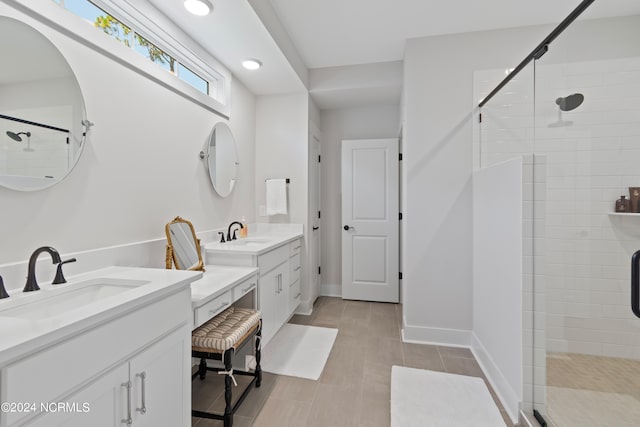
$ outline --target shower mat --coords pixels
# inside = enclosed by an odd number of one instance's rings
[[[484,382],[481,378],[410,368],[393,366],[391,381],[391,427],[439,427],[443,426],[452,427],[507,427]]]

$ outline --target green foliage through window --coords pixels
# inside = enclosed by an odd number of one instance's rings
[[[182,80],[203,93],[210,95],[210,82],[196,73],[140,34],[88,0],[52,0],[76,15],[93,24],[95,27],[143,55],[156,64],[175,75]]]

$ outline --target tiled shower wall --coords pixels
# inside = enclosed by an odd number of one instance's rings
[[[548,154],[546,239],[547,301],[547,351],[552,352],[567,352],[640,359],[640,319],[635,318],[630,309],[630,258],[632,253],[640,248],[640,228],[640,217],[615,218],[607,215],[614,210],[614,201],[622,195],[628,195],[628,186],[640,186],[640,58],[624,59],[539,67],[536,71],[536,151]],[[585,102],[573,112],[564,112],[559,119],[555,98],[579,92],[584,94]]]
[[[614,208],[614,201],[628,191],[628,186],[640,186],[640,57],[613,60],[547,65],[535,64],[535,105],[533,101],[533,79],[521,78],[504,96],[495,98],[483,110],[483,122],[477,137],[476,158],[484,166],[515,155],[533,152],[547,155],[546,190],[546,207],[535,205],[533,211],[545,209],[544,238],[535,246],[544,252],[546,318],[536,318],[535,326],[546,330],[547,352],[570,352],[640,359],[640,320],[633,316],[629,307],[630,255],[640,247],[640,216],[615,217],[608,215]],[[579,92],[585,95],[585,102],[574,111],[559,114],[555,99]],[[496,82],[496,70],[475,73],[476,95],[486,93],[485,80]]]

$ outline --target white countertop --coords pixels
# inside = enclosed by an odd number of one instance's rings
[[[202,278],[196,281],[191,284],[192,296],[192,304],[193,308],[199,307],[227,291],[239,283],[256,274],[258,270],[256,267],[244,267],[213,265],[205,265],[205,272]]]
[[[301,231],[289,231],[291,232],[261,233],[252,234],[245,238],[241,238],[223,243],[216,242],[212,243],[207,243],[204,247],[206,252],[215,253],[231,253],[249,255],[260,255],[278,247],[300,238],[304,236]]]
[[[0,300],[0,366],[4,366],[22,355],[37,351],[104,322],[135,310],[141,306],[175,293],[188,287],[191,282],[202,277],[202,272],[128,267],[111,267],[67,278],[68,283],[59,285],[41,285],[41,290],[27,293],[12,293],[11,298]],[[37,319],[3,316],[2,311],[20,305],[38,301],[45,295],[52,295],[57,292],[65,290],[61,295],[75,287],[79,290],[85,282],[99,279],[131,281],[141,281],[140,285],[114,295],[104,297],[86,304],[67,310],[62,314]]]

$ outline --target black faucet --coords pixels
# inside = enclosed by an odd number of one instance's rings
[[[43,252],[48,252],[51,256],[53,264],[61,263],[60,255],[59,255],[58,251],[51,247],[45,247],[47,246],[38,248],[34,251],[29,260],[27,281],[25,286],[22,292],[27,292],[36,291],[40,289],[37,283],[35,273],[35,268],[37,259],[39,255]]]
[[[233,225],[238,225],[241,227],[239,228],[244,228],[243,224],[241,222],[235,221],[229,225],[227,235],[227,241],[236,240],[237,238],[235,232],[236,234],[237,229],[235,229],[233,230],[233,234],[231,234],[231,230]]]
[[[62,267],[65,264],[75,262],[77,261],[76,258],[72,258],[67,260],[59,262],[54,280],[52,281],[52,285],[61,284],[66,283],[66,280],[63,274]]]
[[[0,299],[8,298],[9,296],[9,295],[6,291],[2,277],[0,275]]]

